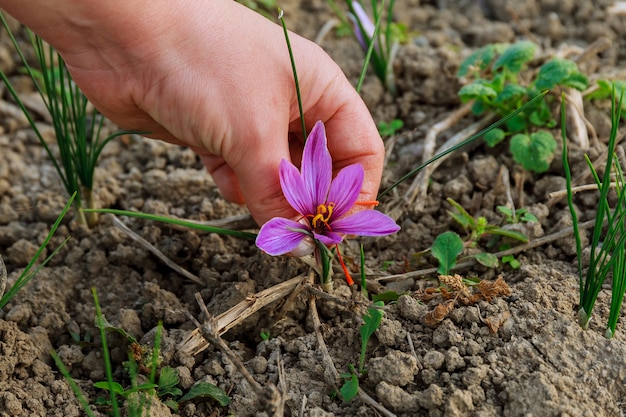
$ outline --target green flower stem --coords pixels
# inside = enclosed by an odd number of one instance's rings
[[[254,233],[240,231],[199,224],[194,222],[162,216],[138,212],[113,209],[82,209],[81,211],[88,213],[106,213],[125,216],[134,217],[176,225],[207,232],[220,234],[247,239],[255,239],[257,235]]]

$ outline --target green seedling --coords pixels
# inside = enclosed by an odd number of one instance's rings
[[[182,403],[196,399],[212,399],[222,406],[229,405],[230,399],[227,394],[219,388],[209,383],[201,382],[190,388],[188,392],[183,395],[183,391],[178,387],[179,377],[177,370],[166,366],[159,368],[162,331],[162,323],[157,326],[153,350],[144,356],[145,349],[139,345],[135,338],[123,329],[113,326],[107,321],[102,312],[96,290],[92,289],[96,311],[96,317],[95,322],[101,338],[106,380],[94,383],[94,387],[106,391],[108,396],[100,396],[94,402],[95,406],[106,407],[108,413],[113,416],[118,417],[122,415],[120,408],[122,402],[127,402],[129,416],[146,416],[153,399],[157,399],[176,412]],[[129,351],[129,360],[123,365],[130,376],[131,386],[126,388],[118,382],[113,380],[113,370],[106,336],[107,332],[114,332],[119,334],[127,340],[131,347]],[[69,384],[88,416],[94,416],[90,403],[76,383],[56,352],[52,350],[51,354],[57,366]],[[139,383],[141,372],[147,373],[145,382]]]
[[[614,80],[612,81],[604,79],[596,80],[597,88],[585,96],[588,100],[605,99],[611,99],[613,96],[613,89],[616,97],[620,97],[626,90],[626,81],[620,80]],[[622,103],[622,111],[626,110],[626,103]]]
[[[599,202],[592,237],[589,264],[586,274],[583,274],[582,259],[582,244],[579,233],[578,220],[573,201],[572,183],[567,154],[565,111],[564,98],[562,102],[561,112],[562,116],[563,160],[567,184],[568,202],[573,223],[578,259],[579,284],[580,290],[578,320],[581,327],[587,329],[592,316],[593,309],[599,293],[608,276],[612,273],[612,291],[611,304],[605,337],[610,338],[614,336],[626,288],[626,181],[623,170],[615,153],[624,92],[620,92],[620,99],[616,101],[616,88],[612,88],[611,131],[609,138],[606,166],[601,179],[587,155],[586,160],[599,191]],[[612,180],[616,185],[614,189],[617,198],[612,208],[608,198]]]
[[[260,333],[260,337],[263,341],[267,341],[270,340],[271,336],[270,332],[268,331],[261,331]]]
[[[53,225],[43,242],[39,247],[35,254],[12,286],[5,293],[6,285],[8,278],[6,268],[1,257],[0,258],[0,292],[0,311],[10,301],[11,301],[20,290],[54,257],[70,238],[69,236],[38,266],[35,265],[43,253],[74,201],[77,194],[73,193]]]
[[[378,123],[378,128],[379,134],[383,137],[387,137],[395,135],[397,131],[401,129],[404,125],[403,121],[399,119],[393,119],[389,123],[382,121]]]
[[[461,205],[449,197],[447,201],[457,210],[449,212],[450,216],[462,227],[467,231],[469,235],[464,244],[467,247],[476,247],[481,239],[487,236],[498,236],[510,238],[524,243],[528,243],[528,238],[521,233],[505,229],[496,225],[489,224],[487,219],[482,216],[475,218],[468,213]]]
[[[361,344],[361,350],[358,371],[351,363],[348,366],[350,372],[341,374],[341,376],[345,381],[344,385],[341,387],[340,392],[343,400],[347,402],[351,400],[357,395],[359,386],[359,376],[365,372],[364,363],[365,365],[365,357],[368,343],[371,337],[380,326],[384,313],[383,308],[385,304],[381,301],[377,301],[369,308],[367,312],[363,317],[364,324],[360,326]]]
[[[504,215],[506,223],[510,224],[514,224],[524,222],[524,223],[533,222],[538,222],[537,217],[526,209],[525,208],[521,208],[514,211],[514,210],[506,206],[497,206],[496,209],[499,212]]]
[[[464,60],[456,75],[472,80],[458,91],[462,102],[474,101],[472,111],[478,115],[491,112],[503,117],[542,92],[557,87],[568,87],[584,90],[588,84],[586,76],[579,71],[575,63],[566,59],[554,58],[542,65],[532,79],[524,70],[535,55],[536,45],[529,41],[521,41],[511,45],[503,44],[491,44],[479,49]],[[528,171],[545,172],[553,159],[556,148],[556,141],[550,132],[538,128],[551,128],[557,125],[552,115],[547,97],[536,103],[533,107],[511,119],[501,128],[493,129],[484,136],[485,142],[492,148],[510,136],[509,149],[515,161]],[[527,84],[521,85],[524,79],[531,79]]]
[[[0,77],[7,87],[9,93],[22,111],[54,166],[68,195],[77,193],[74,203],[77,208],[85,207],[94,208],[93,192],[95,169],[99,156],[108,142],[121,135],[138,132],[120,131],[104,137],[104,117],[90,105],[86,97],[73,81],[60,55],[40,38],[26,28],[26,32],[34,49],[39,68],[35,68],[30,65],[6,21],[4,15],[0,12],[0,18],[24,66],[23,70],[32,80],[36,89],[40,94],[51,117],[59,152],[57,157],[45,140],[33,116],[13,87],[7,75],[0,70]],[[93,228],[97,223],[97,216],[93,213],[87,217],[78,209],[77,214],[79,221]]]
[[[468,213],[462,206],[449,197],[447,200],[456,210],[449,213],[456,222],[468,232],[467,236],[464,241],[456,232],[448,231],[437,236],[431,247],[431,254],[439,261],[438,274],[447,276],[456,265],[459,256],[464,252],[465,248],[477,248],[483,238],[490,237],[485,247],[492,248],[500,238],[505,237],[525,243],[529,240],[524,234],[503,228],[499,226],[490,224],[486,218],[482,216],[475,218]],[[498,258],[494,254],[487,252],[481,252],[470,256],[483,265],[495,269],[499,264]],[[535,217],[524,209],[520,209],[513,213],[510,209],[503,207],[501,212],[511,215],[507,219],[518,221],[533,221]],[[516,265],[516,259],[507,258],[502,260],[512,266]]]

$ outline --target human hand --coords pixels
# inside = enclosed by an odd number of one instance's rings
[[[75,81],[98,109],[119,126],[128,129],[151,132],[148,136],[191,147],[199,155],[226,199],[246,204],[255,219],[261,225],[274,216],[291,217],[296,214],[285,200],[279,184],[278,167],[282,158],[299,164],[303,145],[300,121],[292,70],[282,28],[250,10],[230,0],[217,0],[209,2],[156,0],[151,2],[121,0],[81,3],[66,1],[49,5],[42,1],[41,8],[31,7],[39,1],[3,0],[1,6],[53,45],[62,55]],[[340,69],[320,47],[294,34],[290,34],[301,89],[306,125],[309,130],[319,119],[325,124],[335,172],[350,164],[360,163],[366,172],[360,200],[375,200],[381,177],[384,153],[382,142],[369,112]]]

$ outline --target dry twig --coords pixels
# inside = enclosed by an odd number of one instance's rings
[[[200,285],[206,285],[200,278],[176,264],[150,243],[129,228],[115,216],[113,216],[113,224],[124,232],[141,246],[156,256],[169,267],[183,276]]]
[[[293,291],[302,280],[307,277],[299,276],[289,280],[250,296],[230,309],[216,317],[218,332],[220,336],[262,308],[286,296]],[[180,343],[178,348],[185,353],[191,355],[195,355],[201,352],[207,348],[208,344],[201,335],[199,330],[197,329],[189,333],[188,337]]]
[[[205,340],[214,346],[231,361],[253,389],[258,398],[260,407],[271,416],[280,417],[284,416],[284,390],[282,393],[274,384],[268,383],[264,388],[254,379],[238,357],[223,340],[220,336],[220,331],[217,319],[209,313],[200,294],[196,292],[196,298],[205,319],[201,325],[190,313],[187,313],[189,318],[196,325],[197,329]],[[279,358],[279,369],[282,364]],[[279,382],[279,384],[284,384],[284,382]]]

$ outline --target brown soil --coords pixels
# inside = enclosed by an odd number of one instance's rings
[[[382,325],[371,340],[361,387],[374,400],[368,404],[360,397],[346,404],[334,394],[338,387],[317,338],[322,335],[336,369],[342,373],[358,361],[360,349],[359,328],[365,305],[357,288],[348,288],[337,270],[333,293],[326,297],[306,289],[282,310],[281,299],[230,329],[223,337],[262,387],[279,381],[279,357],[283,365],[286,416],[379,416],[371,404],[379,404],[397,416],[621,416],[625,413],[626,330],[621,322],[613,340],[603,337],[611,298],[609,285],[601,291],[590,328],[584,332],[577,324],[578,282],[572,236],[566,236],[517,255],[522,267],[489,269],[475,265],[458,271],[461,275],[491,281],[501,274],[512,293],[456,306],[437,325],[428,325],[429,314],[442,299],[419,303],[425,288],[435,286],[435,273],[379,280],[379,291],[392,290],[405,295],[386,306]],[[184,392],[198,381],[211,382],[227,391],[233,401],[225,409],[210,400],[183,403],[177,416],[263,416],[260,400],[231,361],[213,346],[193,356],[181,344],[195,327],[184,312],[202,317],[193,295],[199,291],[211,314],[220,314],[256,293],[310,271],[299,259],[273,258],[262,253],[249,241],[179,229],[139,219],[123,218],[123,222],[179,265],[199,277],[202,286],[182,277],[116,227],[111,216],[103,216],[99,226],[89,231],[66,218],[50,247],[55,247],[70,233],[72,238],[46,268],[0,313],[0,416],[83,416],[78,400],[52,362],[49,350],[55,349],[91,402],[101,393],[92,384],[105,378],[91,289],[97,289],[106,319],[151,347],[159,319],[165,327],[161,364],[177,368]],[[395,19],[407,25],[414,38],[400,48],[394,69],[400,96],[392,98],[372,75],[367,78],[362,94],[377,121],[403,120],[405,125],[397,137],[386,139],[390,153],[383,186],[387,186],[420,162],[424,139],[431,127],[458,109],[456,68],[469,51],[489,43],[531,39],[541,46],[538,56],[549,56],[567,47],[584,48],[606,36],[612,46],[580,64],[591,78],[618,77],[626,58],[624,17],[608,13],[609,1],[539,0],[431,1],[406,0],[397,2]],[[453,155],[432,174],[427,195],[420,194],[414,203],[402,202],[411,180],[382,202],[381,209],[394,215],[403,229],[396,236],[363,240],[371,280],[418,271],[436,265],[430,256],[415,256],[429,247],[438,233],[457,229],[447,212],[446,197],[452,197],[473,213],[500,222],[495,206],[508,203],[501,176],[503,166],[510,172],[511,198],[517,207],[528,207],[541,222],[528,232],[534,239],[562,230],[571,224],[566,203],[551,201],[547,193],[564,188],[561,163],[555,160],[547,174],[527,174],[522,190],[513,179],[521,172],[503,146],[492,149],[480,144]],[[245,208],[226,203],[192,151],[137,137],[109,143],[98,166],[96,198],[99,205],[197,220],[217,220],[247,213]],[[0,249],[12,283],[35,252],[67,199],[43,150],[4,93],[0,141]],[[282,5],[289,23],[297,32],[312,39],[332,16],[324,0],[290,1]],[[320,42],[355,82],[363,56],[352,40],[337,38],[332,31]],[[597,131],[600,143],[589,153],[599,156],[608,137],[608,108],[586,102],[585,112]],[[117,382],[130,383],[122,363],[127,359],[128,341],[116,334],[108,335]],[[582,220],[593,218],[596,204],[593,192],[577,199]],[[468,115],[440,135],[438,145],[477,120]],[[0,63],[6,71],[15,66],[6,37],[2,39]],[[344,245],[345,256],[354,267],[358,262],[358,240]],[[321,330],[314,323],[309,299],[316,294]],[[573,148],[574,166],[582,173],[581,151]],[[152,415],[170,415],[169,409],[154,406]],[[97,415],[106,415],[106,409],[93,407]],[[269,340],[261,340],[261,332],[269,332]]]

